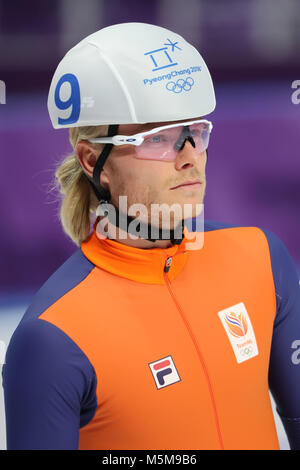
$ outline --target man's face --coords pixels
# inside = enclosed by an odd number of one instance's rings
[[[166,204],[170,207],[174,204],[180,205],[184,217],[184,205],[189,204],[191,208],[193,217],[197,216],[201,211],[200,207],[195,204],[202,204],[204,199],[206,184],[205,169],[207,156],[205,150],[201,155],[196,151],[190,142],[186,141],[183,149],[178,152],[174,161],[160,161],[139,159],[135,158],[135,147],[131,145],[114,146],[104,166],[104,170],[107,177],[104,181],[108,182],[111,195],[111,203],[119,208],[119,196],[127,196],[127,204],[128,208],[133,204],[142,204],[146,206],[149,215],[148,222],[155,211],[151,204]],[[130,135],[164,125],[171,124],[169,121],[164,123],[119,125],[118,134],[125,135]],[[196,185],[174,188],[179,185],[193,180],[198,180],[202,183]],[[175,225],[171,216],[171,227]]]

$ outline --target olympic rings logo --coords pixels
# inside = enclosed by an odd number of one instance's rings
[[[253,350],[251,346],[247,347],[246,347],[240,351],[240,354],[243,356],[247,356],[253,352]]]
[[[194,82],[193,78],[189,77],[186,80],[182,79],[178,79],[177,82],[172,81],[167,83],[166,85],[166,89],[174,93],[180,93],[184,90],[185,91],[190,91],[194,83]]]

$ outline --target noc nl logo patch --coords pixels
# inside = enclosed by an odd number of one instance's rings
[[[154,362],[148,364],[152,373],[157,389],[159,389],[180,381],[181,381],[173,360],[171,356],[166,357],[158,360]]]

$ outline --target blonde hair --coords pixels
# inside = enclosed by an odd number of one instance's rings
[[[93,216],[99,203],[89,181],[90,177],[84,171],[80,163],[76,153],[76,149],[77,143],[81,140],[93,138],[107,135],[108,129],[106,125],[97,126],[75,127],[69,128],[69,139],[73,149],[73,153],[66,156],[56,169],[54,185],[59,191],[62,196],[61,201],[59,216],[64,232],[70,237],[75,244],[79,246],[90,234]],[[103,144],[94,144],[99,151],[103,148]]]

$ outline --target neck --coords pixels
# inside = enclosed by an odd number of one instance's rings
[[[173,246],[170,240],[167,239],[152,241],[146,239],[135,237],[131,234],[110,223],[104,223],[102,228],[101,223],[105,217],[100,216],[98,224],[96,229],[101,238],[108,238],[116,241],[125,245],[143,249],[147,249],[158,248],[164,249]],[[104,231],[105,235],[101,235]]]

